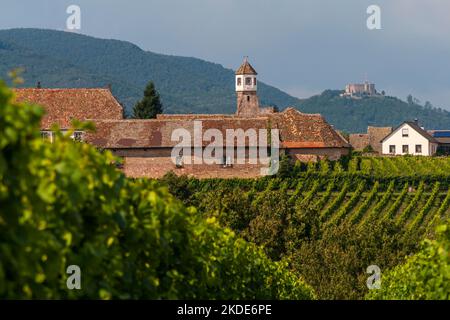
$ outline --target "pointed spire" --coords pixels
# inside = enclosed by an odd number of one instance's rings
[[[244,56],[244,60],[243,63],[236,72],[236,75],[257,75],[257,73],[255,70],[248,61],[248,56]]]

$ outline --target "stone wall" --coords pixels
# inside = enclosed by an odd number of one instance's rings
[[[225,166],[223,163],[219,164],[196,164],[194,150],[190,158],[190,164],[187,163],[187,157],[184,158],[184,162],[182,167],[177,167],[171,157],[172,148],[155,148],[153,149],[126,149],[112,150],[115,155],[124,159],[123,171],[127,176],[136,178],[140,177],[159,178],[163,176],[168,172],[172,171],[178,175],[183,175],[192,176],[198,178],[256,178],[261,176],[261,169],[269,167],[268,165],[262,164],[253,157],[253,163],[250,159],[248,150],[246,150],[246,159],[244,164],[238,164],[235,159],[233,166]],[[267,158],[265,163],[268,163]]]
[[[224,164],[195,164],[194,154],[191,155],[191,164],[184,163],[182,167],[178,169],[171,159],[172,148],[149,148],[147,149],[120,149],[112,150],[115,155],[124,159],[123,171],[127,176],[136,178],[140,177],[159,178],[171,171],[178,175],[183,175],[192,176],[198,178],[257,178],[262,176],[261,170],[268,167],[268,161],[265,157],[265,162],[252,158],[253,162],[250,161],[248,149],[246,151],[246,160],[244,164],[236,164],[236,160],[232,166],[224,166]],[[336,160],[349,152],[349,148],[324,148],[316,149],[312,148],[310,149],[289,149],[285,152],[291,156],[293,160],[299,160],[304,162],[315,161],[326,158],[332,160]],[[284,152],[280,150],[280,154]]]

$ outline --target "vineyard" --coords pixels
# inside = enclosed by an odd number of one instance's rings
[[[316,182],[314,187],[293,195],[301,208],[308,204],[316,209],[319,215],[322,227],[326,228],[332,225],[345,224],[360,228],[365,225],[376,223],[381,220],[398,225],[405,233],[413,230],[422,234],[428,233],[435,226],[437,222],[449,217],[449,209],[450,191],[440,190],[440,182],[435,182],[434,184],[425,186],[424,181],[417,185],[410,185],[406,183],[402,186],[392,183],[382,190],[378,181],[368,187],[364,182],[360,182],[354,189],[350,189],[347,183],[343,185],[340,191],[333,191],[334,182],[330,182],[322,186],[322,190],[318,190],[319,183]]]
[[[432,158],[416,156],[418,157],[409,156],[411,157],[376,157],[360,158],[356,157],[349,161],[349,172],[360,172],[364,174],[368,174],[378,176],[392,177],[401,176],[450,176],[450,158],[446,157],[440,157]]]
[[[335,162],[324,160],[309,164],[297,163],[291,171],[290,176],[298,176],[306,173],[325,174],[346,174],[372,176],[380,178],[413,177],[434,178],[434,177],[445,178],[450,177],[450,157],[444,157],[403,156],[399,157],[368,157],[354,156],[350,158]]]
[[[381,183],[376,180],[356,177],[352,180],[332,175],[326,178],[306,176],[301,178],[259,180],[261,181],[237,180],[232,181],[222,180],[203,181],[192,179],[187,181],[192,184],[186,189],[199,188],[205,192],[236,187],[246,191],[246,195],[264,194],[270,191],[281,191],[288,197],[288,203],[298,210],[305,208],[312,210],[320,217],[319,222],[323,230],[331,226],[344,225],[360,229],[365,226],[385,222],[392,224],[400,228],[401,232],[409,233],[413,231],[417,234],[432,236],[432,232],[438,223],[450,218],[450,189],[438,181],[429,183],[425,179],[415,183],[404,182],[391,179],[389,183]],[[444,162],[444,159],[427,159],[431,162],[438,161]],[[421,161],[425,165],[425,158]],[[392,158],[387,160],[392,163]]]
[[[187,204],[195,206],[207,217],[216,217],[221,225],[232,228],[248,241],[261,245],[273,260],[291,260],[291,268],[304,276],[306,281],[311,284],[321,299],[361,299],[367,294],[365,268],[373,263],[384,269],[390,269],[404,262],[405,257],[417,252],[422,239],[435,239],[435,228],[450,218],[450,191],[447,180],[429,176],[401,176],[386,178],[389,169],[384,162],[398,165],[414,161],[421,162],[425,171],[427,161],[436,165],[447,160],[442,158],[404,159],[383,159],[353,158],[348,164],[324,162],[312,165],[294,177],[282,177],[251,180],[238,179],[232,180],[199,180],[171,175],[164,178],[171,192]],[[358,166],[373,162],[378,164],[378,170],[367,175],[359,169],[352,173],[347,167],[358,161]],[[325,167],[330,171],[324,175]],[[327,279],[335,279],[328,284]]]

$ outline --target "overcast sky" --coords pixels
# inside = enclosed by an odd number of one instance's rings
[[[424,102],[428,100],[436,105],[450,110],[450,0],[220,0],[9,0],[1,0],[0,29],[23,27],[32,27],[62,30],[66,29],[66,8],[72,4],[80,5],[82,16],[81,33],[98,37],[131,41],[146,50],[167,54],[198,57],[234,69],[238,67],[244,55],[248,55],[263,81],[301,98],[316,94],[328,88],[343,88],[347,82],[363,82],[366,77],[377,85],[377,89],[404,99],[409,92]],[[369,30],[366,25],[368,5],[377,4],[381,7],[381,30]]]

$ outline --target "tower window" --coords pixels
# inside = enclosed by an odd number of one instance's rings
[[[249,85],[248,86],[252,85],[252,78],[248,77],[246,78],[245,79],[245,85]]]
[[[257,82],[256,78],[253,78],[254,82],[254,86],[258,85],[257,84]]]
[[[242,78],[238,77],[240,78],[237,78],[237,86],[241,86],[242,84]]]
[[[250,100],[250,96],[247,96],[247,100],[249,103]]]

